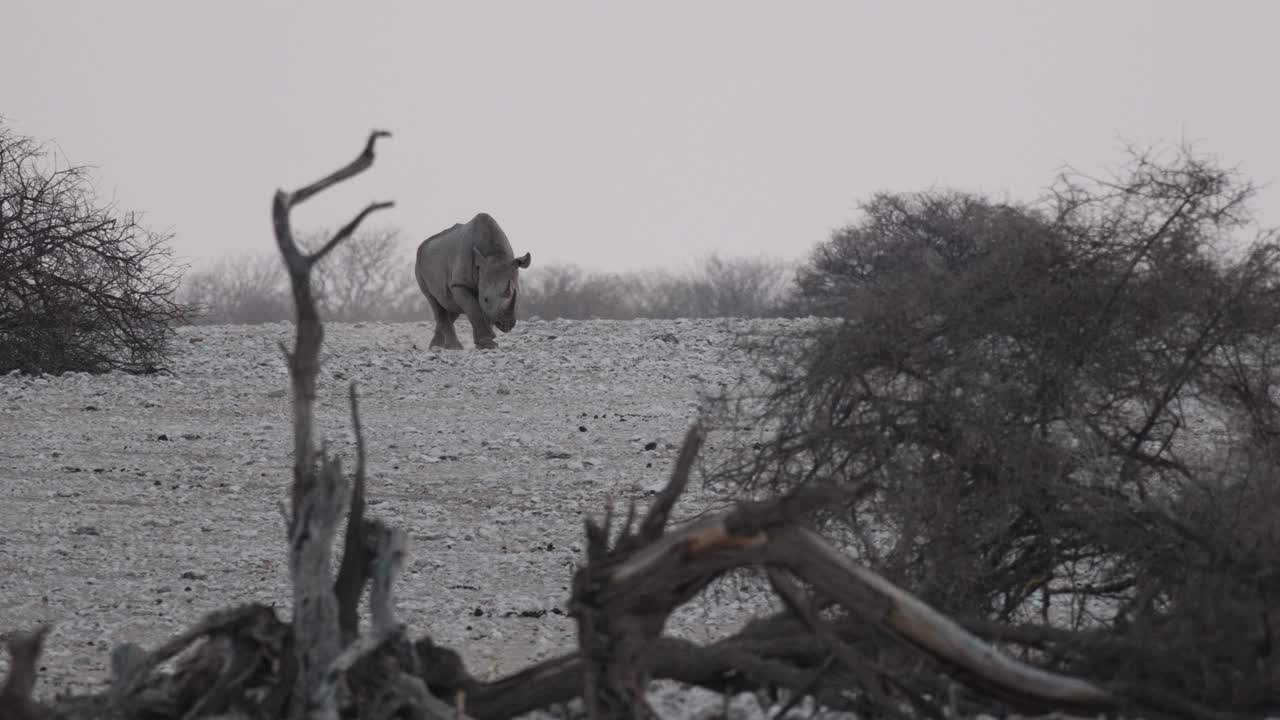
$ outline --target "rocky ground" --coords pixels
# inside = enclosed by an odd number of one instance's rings
[[[353,457],[345,388],[356,380],[369,450],[371,511],[409,532],[411,556],[399,589],[398,609],[415,636],[426,633],[459,650],[476,675],[505,674],[574,646],[574,627],[562,612],[574,563],[581,561],[583,515],[648,497],[665,482],[682,435],[696,415],[699,393],[733,382],[750,368],[731,345],[736,331],[768,329],[774,321],[531,322],[499,338],[499,351],[429,352],[430,323],[331,325],[327,327],[317,428],[335,450]],[[152,647],[214,609],[247,600],[288,605],[289,593],[282,514],[291,462],[287,374],[278,343],[292,344],[292,325],[184,327],[170,376],[0,377],[0,631],[52,622],[38,694],[95,689],[91,681],[106,684],[110,648],[126,640]],[[767,604],[759,594],[735,581],[722,583],[673,619],[671,633],[704,640],[727,633]],[[722,495],[696,481],[680,516],[719,506]],[[667,710],[681,715],[680,697],[667,697]],[[458,333],[470,347],[465,321]]]

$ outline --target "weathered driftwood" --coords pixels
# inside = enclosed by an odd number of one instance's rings
[[[0,718],[68,717],[181,718],[208,716],[324,718],[506,718],[581,696],[591,718],[645,717],[644,692],[651,678],[667,678],[726,692],[782,687],[832,703],[860,702],[893,715],[906,705],[937,708],[939,684],[924,687],[904,677],[902,658],[925,659],[972,688],[1034,708],[1082,710],[1134,707],[1130,699],[1095,682],[1047,671],[1010,656],[844,554],[804,523],[810,511],[850,499],[829,489],[807,488],[768,501],[742,504],[728,512],[670,531],[668,517],[685,490],[704,435],[696,426],[689,431],[668,483],[637,525],[633,505],[615,538],[608,510],[602,523],[586,522],[587,564],[575,573],[569,607],[579,626],[579,649],[496,681],[481,682],[468,673],[457,653],[424,637],[411,644],[394,615],[394,583],[407,553],[404,533],[365,515],[365,448],[354,384],[349,393],[358,456],[350,483],[338,460],[317,449],[311,433],[323,330],[310,288],[310,270],[369,214],[391,203],[372,203],[316,252],[305,255],[293,241],[289,211],[311,196],[372,166],[375,142],[389,133],[376,130],[357,159],[323,179],[294,192],[276,192],[273,213],[277,242],[289,274],[297,312],[297,336],[288,356],[293,409],[294,465],[288,532],[294,614],[285,622],[264,605],[243,605],[214,613],[151,652],[124,645],[113,654],[113,688],[99,695],[61,699],[53,709],[32,702],[39,653],[47,628],[12,636],[7,644],[14,661],[0,697]],[[764,568],[788,612],[749,623],[737,634],[706,646],[662,636],[670,614],[731,569]],[[348,525],[338,577],[330,578],[330,554],[344,511]],[[372,628],[361,635],[357,609],[367,584]],[[819,609],[843,607],[846,623],[838,629]],[[178,657],[174,673],[157,673],[160,664]],[[886,638],[896,644],[892,653],[875,644]],[[803,582],[823,597],[820,603],[800,586]]]

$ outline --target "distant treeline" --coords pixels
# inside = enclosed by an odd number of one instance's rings
[[[768,257],[726,258],[711,254],[686,269],[646,269],[623,273],[595,272],[572,265],[535,266],[522,273],[518,311],[521,318],[614,319],[657,318],[778,317],[786,314],[794,285],[795,265]],[[336,249],[334,255],[314,271],[315,295],[326,320],[341,322],[374,321],[395,322],[428,320],[432,318],[413,275],[413,245],[400,230],[385,228],[365,231]],[[247,324],[292,321],[293,307],[283,266],[274,251],[224,258],[209,266],[187,272],[182,281],[179,300],[193,309],[189,320],[196,324]]]

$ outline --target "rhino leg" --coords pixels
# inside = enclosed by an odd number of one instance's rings
[[[462,349],[462,345],[458,339],[454,327],[454,323],[458,315],[444,309],[435,299],[428,295],[427,298],[435,319],[435,327],[433,337],[429,345],[429,349],[441,348],[446,349]]]
[[[496,349],[495,334],[492,326],[489,320],[485,315],[474,292],[466,288],[455,287],[453,291],[454,298],[462,308],[472,326],[474,343],[477,348],[488,349]]]

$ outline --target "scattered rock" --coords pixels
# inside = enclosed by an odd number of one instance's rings
[[[543,609],[530,609],[532,610],[512,611],[505,612],[503,617],[514,617],[537,618],[542,617],[547,614],[547,610]]]
[[[644,446],[644,451],[651,451],[656,449],[659,444],[655,441],[649,441]]]

